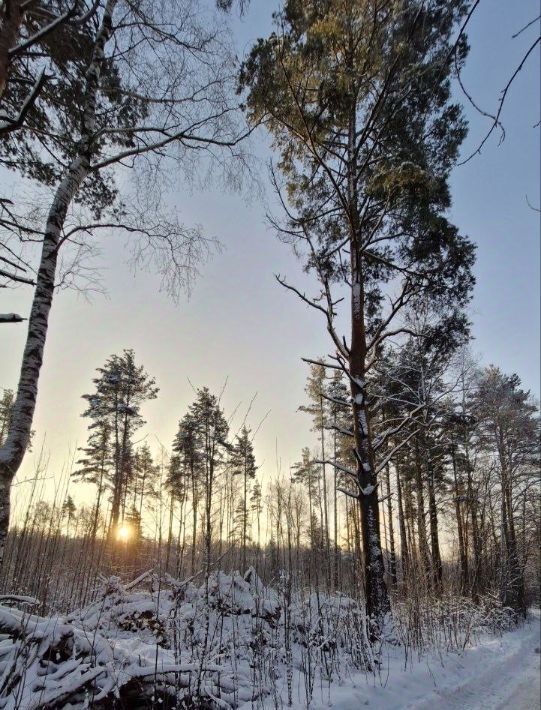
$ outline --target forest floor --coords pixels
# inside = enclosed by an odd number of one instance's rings
[[[203,585],[159,577],[149,571],[126,585],[117,577],[105,578],[94,602],[67,615],[51,613],[45,616],[0,604],[0,710],[71,710],[125,708],[140,710],[152,707],[191,707],[196,697],[203,707],[224,710],[325,710],[358,710],[364,706],[381,710],[537,710],[540,696],[540,610],[531,610],[526,621],[516,628],[513,616],[499,606],[473,605],[469,600],[450,598],[412,606],[397,601],[387,639],[378,649],[368,644],[365,612],[358,602],[341,594],[294,593],[285,606],[284,590],[265,586],[252,567],[245,574],[214,572]],[[36,601],[23,596],[10,598],[24,607]]]
[[[534,608],[523,626],[498,637],[487,635],[479,639],[477,644],[461,653],[430,654],[411,659],[405,664],[399,650],[393,658],[389,655],[378,677],[358,674],[345,681],[341,687],[335,685],[309,707],[313,710],[332,707],[341,710],[354,710],[366,706],[380,710],[478,710],[536,710],[540,707],[541,689],[541,631],[539,610]],[[300,701],[298,708],[304,707]]]

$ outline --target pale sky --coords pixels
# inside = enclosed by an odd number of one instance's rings
[[[98,260],[107,297],[95,295],[90,302],[71,290],[55,294],[35,417],[36,444],[23,465],[20,477],[30,477],[42,442],[50,457],[49,476],[59,472],[76,446],[85,444],[86,432],[81,395],[92,390],[91,379],[108,356],[130,346],[161,388],[158,398],[142,409],[148,424],[142,432],[152,446],[158,440],[169,447],[180,419],[193,399],[192,383],[219,392],[228,378],[223,400],[227,416],[242,402],[232,426],[239,426],[251,398],[258,393],[247,422],[254,428],[270,409],[255,440],[256,454],[266,480],[275,473],[278,459],[285,474],[300,455],[301,448],[312,443],[307,416],[295,411],[304,401],[306,367],[299,358],[324,354],[329,348],[322,319],[275,283],[273,273],[280,273],[307,289],[312,283],[286,245],[279,243],[265,223],[265,209],[259,197],[224,194],[216,187],[193,193],[180,183],[176,200],[185,223],[197,223],[222,242],[224,250],[203,267],[191,298],[174,305],[159,289],[159,280],[150,273],[133,274],[125,262],[125,237],[108,235],[101,240],[101,254]],[[539,206],[539,129],[532,128],[539,119],[539,50],[512,85],[502,117],[508,135],[501,146],[495,134],[478,157],[454,171],[452,220],[477,243],[476,288],[471,314],[475,339],[472,347],[485,364],[494,363],[507,372],[518,372],[526,387],[539,397],[539,216],[526,202]],[[463,79],[480,106],[493,112],[501,90],[535,36],[535,27],[514,40],[511,36],[539,13],[537,0],[482,0],[469,31],[471,51]],[[25,336],[25,325],[4,325],[0,337],[0,387],[15,388]],[[253,0],[245,19],[232,22],[240,54],[269,29],[272,2]],[[1,291],[0,311],[28,314],[29,291]],[[467,156],[483,136],[488,122],[467,106],[471,130],[462,153]],[[255,149],[264,157],[264,136],[256,140]],[[16,496],[24,496],[25,485],[17,487]]]

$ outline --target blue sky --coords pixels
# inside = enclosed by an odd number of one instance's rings
[[[256,452],[267,477],[280,467],[285,474],[310,439],[308,420],[295,410],[303,401],[306,370],[299,357],[320,355],[329,349],[322,320],[276,284],[273,273],[280,273],[308,288],[311,283],[288,248],[276,240],[264,220],[265,206],[259,193],[242,196],[222,192],[218,187],[189,192],[180,184],[176,201],[186,223],[201,223],[207,233],[218,237],[225,249],[205,266],[190,300],[183,299],[175,306],[159,289],[159,281],[150,273],[133,274],[125,262],[125,238],[108,236],[102,240],[99,263],[108,297],[96,296],[89,302],[75,292],[58,292],[53,309],[35,421],[36,435],[50,453],[51,473],[58,472],[72,450],[85,442],[82,394],[90,391],[93,372],[111,354],[131,346],[161,387],[160,396],[143,411],[149,423],[141,435],[169,446],[178,423],[194,395],[190,383],[220,391],[227,377],[228,383],[222,399],[228,414],[240,403],[232,428],[239,427],[251,397],[258,393],[248,420],[254,428],[270,409],[256,440]],[[455,169],[452,179],[452,220],[477,243],[476,288],[471,314],[474,325],[473,350],[481,355],[483,363],[495,363],[508,372],[517,371],[526,386],[539,396],[539,216],[526,202],[539,206],[539,129],[532,128],[539,119],[539,51],[513,83],[502,117],[508,135],[501,146],[495,134],[478,157]],[[510,36],[539,13],[537,1],[482,0],[469,30],[471,50],[463,80],[479,104],[492,112],[501,90],[535,35],[535,27],[514,40]],[[3,326],[0,356],[1,386],[15,387],[24,339],[24,326]],[[240,53],[269,28],[272,3],[255,0],[244,19],[232,21]],[[463,150],[465,156],[477,146],[488,126],[485,119],[466,106],[471,130]],[[24,291],[3,292],[2,311],[27,311],[28,296]],[[22,475],[27,476],[35,462],[35,453],[26,460]],[[266,154],[263,136],[255,144],[261,155]]]

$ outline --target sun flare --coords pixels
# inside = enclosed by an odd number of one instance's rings
[[[117,539],[122,542],[127,542],[131,535],[130,527],[123,525],[118,528],[117,533]]]

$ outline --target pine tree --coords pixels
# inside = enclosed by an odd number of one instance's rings
[[[223,471],[230,446],[227,440],[229,428],[217,398],[205,387],[198,390],[196,399],[189,408],[188,412],[179,423],[179,429],[173,445],[173,452],[179,457],[175,475],[179,485],[187,485],[191,489],[193,518],[192,533],[192,570],[195,570],[195,555],[198,518],[199,498],[203,497],[205,522],[204,526],[205,554],[205,566],[208,574],[210,568],[213,531],[213,507],[216,481]],[[176,481],[172,480],[170,485],[174,486]]]
[[[291,479],[293,483],[301,484],[306,490],[308,497],[308,540],[310,555],[310,564],[309,568],[310,578],[319,578],[318,558],[322,540],[318,540],[322,527],[321,465],[314,460],[308,447],[304,447],[302,451],[302,460],[293,465]],[[319,507],[320,515],[319,520],[316,511]]]
[[[533,402],[529,392],[522,389],[520,379],[516,374],[506,375],[491,365],[483,371],[479,377],[475,399],[475,411],[479,421],[480,433],[486,446],[492,451],[499,470],[501,535],[500,540],[500,596],[502,603],[521,613],[526,614],[524,570],[526,564],[520,554],[517,530],[517,497],[524,488],[531,486],[533,481],[537,481],[540,459],[540,448],[539,444],[540,422],[537,406]]]
[[[78,467],[72,474],[74,479],[95,485],[97,489],[94,511],[93,536],[97,532],[98,522],[104,493],[106,489],[110,487],[111,477],[111,472],[113,464],[111,446],[111,424],[105,416],[93,420],[89,428],[89,434],[86,447],[78,449],[84,455],[77,462]]]
[[[237,522],[240,522],[241,532],[242,560],[242,570],[247,570],[246,551],[248,536],[248,500],[250,485],[255,478],[257,469],[251,437],[251,431],[244,425],[241,431],[237,436],[231,449],[230,462],[232,475],[242,477],[242,497],[239,502],[236,514]]]
[[[76,515],[77,508],[73,499],[71,495],[68,495],[66,499],[62,505],[61,512],[61,516],[66,525],[66,533],[69,537],[70,532],[71,524]]]
[[[191,574],[195,573],[196,548],[199,506],[203,483],[203,462],[202,443],[198,430],[197,423],[191,413],[187,413],[181,420],[172,447],[174,455],[171,459],[171,465],[169,474],[168,485],[173,496],[180,499],[188,492],[191,496],[192,516]]]
[[[149,446],[145,444],[135,450],[133,461],[133,476],[131,496],[133,501],[132,506],[142,516],[144,506],[152,499],[156,500],[159,496],[159,467],[154,462]]]
[[[140,410],[143,403],[156,397],[158,391],[154,378],[150,377],[143,367],[136,364],[133,350],[124,350],[122,355],[112,355],[106,362],[104,366],[97,369],[99,376],[94,378],[95,392],[82,396],[89,404],[82,416],[91,420],[89,427],[90,433],[86,459],[82,459],[83,467],[75,474],[98,485],[98,493],[104,478],[111,493],[111,530],[115,530],[125,513],[130,493],[134,483],[134,467],[133,434],[145,423]]]
[[[317,432],[320,444],[322,475],[320,480],[321,488],[319,497],[322,509],[321,521],[327,564],[330,560],[329,510],[327,491],[326,468],[327,461],[326,446],[326,429],[329,425],[327,417],[325,394],[326,386],[326,378],[325,367],[318,365],[311,365],[310,373],[305,390],[309,400],[309,405],[300,406],[298,410],[311,414],[313,422],[313,431]],[[330,566],[327,567],[327,584],[330,585]]]
[[[198,390],[196,399],[190,408],[189,413],[194,423],[202,465],[203,479],[203,489],[205,504],[205,537],[206,559],[205,564],[207,576],[210,570],[213,530],[212,520],[213,508],[213,502],[217,478],[223,471],[226,460],[226,455],[230,447],[227,440],[229,427],[217,398],[211,394],[207,387]]]
[[[261,545],[261,518],[263,511],[261,484],[255,479],[252,487],[250,499],[250,509],[256,521],[258,553]]]
[[[440,330],[451,331],[465,322],[461,309],[469,300],[472,284],[473,247],[444,216],[450,204],[448,178],[466,130],[459,107],[451,103],[451,80],[455,67],[461,65],[468,48],[463,36],[455,47],[454,32],[466,9],[462,1],[431,0],[421,6],[413,0],[382,4],[366,0],[316,2],[312,0],[288,0],[276,18],[278,31],[255,45],[241,72],[241,87],[247,90],[247,112],[253,122],[264,121],[278,151],[287,194],[279,195],[288,212],[284,224],[275,221],[280,234],[305,254],[305,267],[316,275],[321,291],[312,299],[280,278],[281,283],[322,314],[335,349],[332,366],[347,370],[351,397],[351,416],[356,462],[352,477],[362,512],[361,525],[365,559],[366,606],[376,637],[390,608],[381,549],[376,452],[373,439],[368,375],[380,358],[386,339],[408,330],[401,319],[405,307],[429,296],[438,313]],[[337,282],[348,289],[349,342],[338,331],[337,309],[344,296],[332,293]]]

